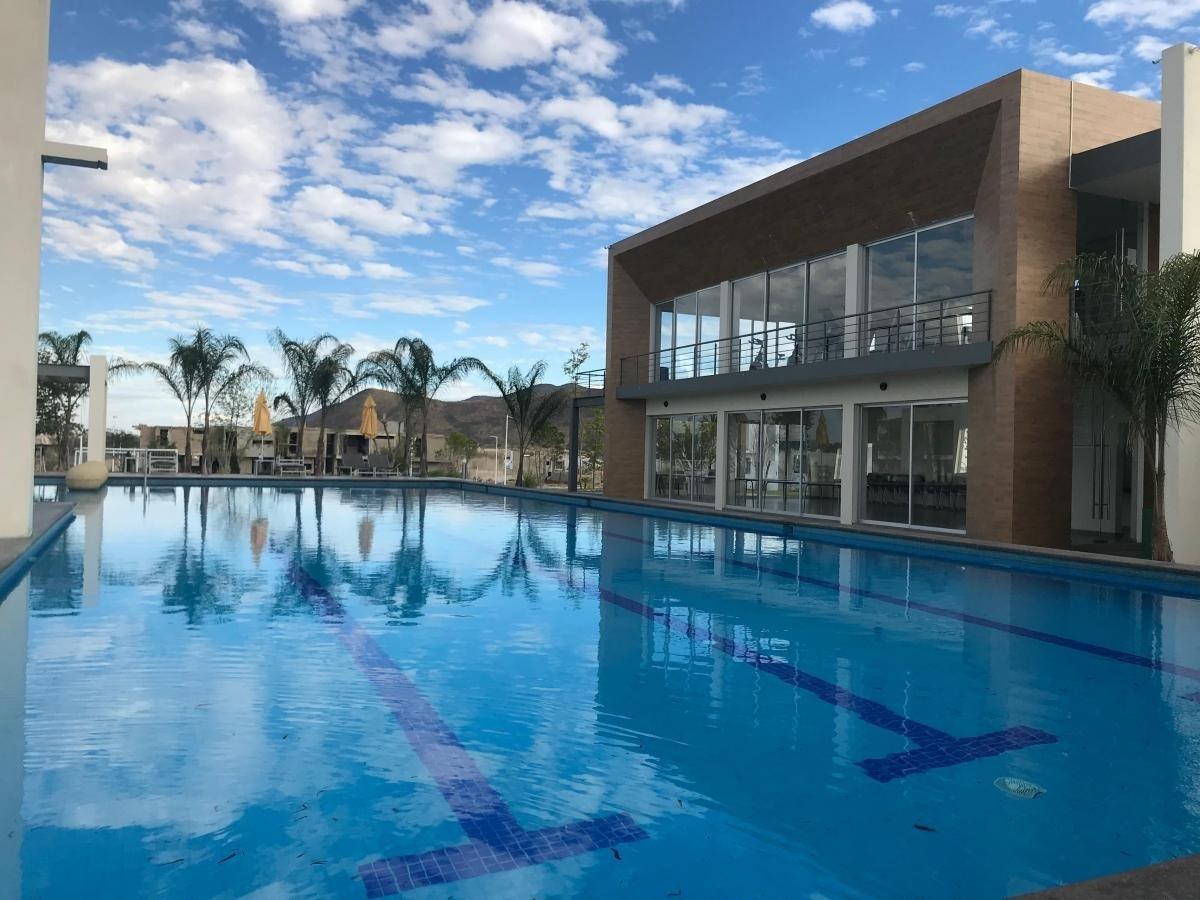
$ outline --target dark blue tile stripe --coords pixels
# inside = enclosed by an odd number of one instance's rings
[[[348,615],[342,604],[298,563],[289,568],[290,580],[321,618],[334,629],[351,656],[398,723],[470,841],[467,845],[367,864],[359,869],[369,897],[377,897],[422,885],[442,883],[535,864],[646,838],[647,834],[625,814],[530,832],[522,828],[501,795],[490,785],[458,738],[370,633]]]
[[[725,556],[724,560],[729,564],[770,574],[784,579],[849,593],[909,610],[916,610],[932,615],[1000,631],[1108,659],[1153,670],[1161,671],[1200,681],[1200,669],[1098,645],[1051,633],[1028,628],[922,602],[893,596],[882,592],[860,588],[775,568],[755,562]],[[603,536],[650,546],[644,539],[606,529]]]

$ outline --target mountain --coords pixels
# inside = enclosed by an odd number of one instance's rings
[[[430,409],[429,433],[445,435],[451,431],[459,431],[469,436],[481,446],[491,441],[491,435],[497,435],[503,442],[506,408],[500,396],[477,395],[461,400],[453,401],[433,400]],[[388,422],[388,429],[394,433],[403,411],[399,396],[393,392],[375,388],[362,390],[343,401],[330,407],[326,421],[327,429],[356,429],[361,421],[362,408],[368,394],[374,396],[380,420]],[[552,422],[566,434],[569,425],[570,407],[568,404]],[[560,386],[545,384],[536,386],[535,391],[540,395],[560,388],[573,389],[570,384]],[[307,428],[319,427],[319,413],[313,412],[307,418]],[[283,426],[295,427],[299,419],[294,417],[280,421]],[[420,429],[419,414],[413,424],[415,431]]]

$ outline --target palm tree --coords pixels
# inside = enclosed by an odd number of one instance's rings
[[[69,466],[74,415],[79,402],[87,392],[87,385],[67,382],[53,382],[38,385],[38,411],[42,426],[56,434],[60,466],[65,469]],[[38,362],[61,365],[80,365],[84,352],[91,342],[91,336],[85,329],[69,334],[48,331],[39,333]]]
[[[1141,442],[1154,482],[1152,557],[1169,562],[1173,557],[1165,516],[1165,451],[1168,429],[1200,420],[1200,254],[1182,253],[1163,262],[1157,272],[1144,271],[1122,259],[1110,256],[1081,256],[1064,262],[1045,281],[1046,292],[1072,291],[1077,300],[1106,302],[1105,315],[1083,317],[1086,307],[1073,309],[1069,322],[1038,321],[1019,326],[1003,338],[994,349],[996,358],[1027,348],[1061,361],[1075,378],[1094,386],[1113,399],[1129,417],[1131,435]]]
[[[409,364],[408,354],[403,351],[402,344],[399,340],[393,350],[378,351],[368,355],[359,365],[358,374],[360,381],[372,381],[400,396],[402,411],[403,431],[406,438],[401,447],[402,456],[399,462],[403,468],[407,468],[408,460],[408,437],[412,432],[412,421],[416,406],[416,399],[409,393],[412,383],[407,371]]]
[[[192,423],[195,405],[202,393],[202,363],[192,342],[180,335],[169,339],[169,353],[166,363],[154,362],[143,363],[139,368],[155,375],[181,404],[185,418],[185,464],[187,471],[191,471],[192,457]]]
[[[481,364],[479,366],[498,388],[515,428],[518,457],[516,481],[519,486],[522,482],[524,454],[538,432],[562,411],[568,401],[567,391],[540,383],[547,368],[545,361],[538,361],[525,374],[516,366],[511,367],[506,376],[500,376]]]
[[[354,347],[345,343],[337,343],[335,347],[327,354],[318,358],[313,373],[312,385],[314,398],[320,409],[317,457],[321,460],[321,472],[325,473],[325,439],[327,414],[330,407],[344,399],[358,387],[359,381],[358,374],[347,366],[347,361],[354,352]]]
[[[252,376],[266,377],[268,371],[260,365],[249,363],[246,349],[241,340],[232,335],[216,335],[210,328],[198,327],[186,346],[197,367],[198,388],[203,404],[203,426],[201,452],[201,472],[210,472],[209,439],[211,408],[241,378]],[[235,365],[239,359],[247,360],[239,365]]]
[[[304,440],[308,415],[322,400],[322,392],[332,395],[338,364],[344,366],[354,351],[353,346],[340,342],[333,334],[325,333],[304,342],[289,338],[278,327],[271,335],[271,340],[281,354],[286,377],[290,383],[290,390],[274,397],[273,405],[276,410],[283,409],[298,419],[298,455],[302,459],[304,455]],[[321,441],[324,433],[324,416],[322,416]],[[318,447],[317,457],[322,457],[322,448]]]
[[[421,339],[400,338],[391,351],[379,351],[368,358],[364,373],[377,379],[383,374],[398,385],[400,394],[404,398],[406,409],[411,405],[421,412],[421,477],[428,477],[428,423],[431,404],[439,390],[446,385],[459,380],[472,370],[485,368],[480,361],[472,357],[456,358],[443,365],[436,364],[431,348]],[[407,442],[409,432],[406,427],[405,437]]]

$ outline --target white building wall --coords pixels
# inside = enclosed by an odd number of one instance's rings
[[[1162,58],[1162,128],[1160,194],[1160,259],[1165,260],[1176,254],[1200,250],[1200,53],[1194,45],[1180,44],[1164,50]],[[1200,565],[1200,425],[1185,425],[1180,431],[1169,435],[1166,450],[1166,495],[1165,512],[1176,561]]]

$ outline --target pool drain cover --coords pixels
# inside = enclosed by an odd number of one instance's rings
[[[1045,793],[1045,789],[1034,783],[1023,779],[1012,777],[999,777],[994,782],[994,786],[1009,795],[1023,799],[1033,799]]]

